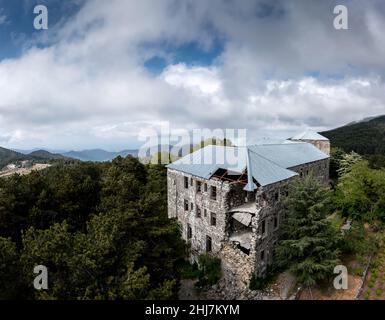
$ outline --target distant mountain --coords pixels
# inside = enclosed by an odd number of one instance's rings
[[[15,151],[0,147],[0,169],[12,162],[17,161],[29,160],[32,158],[31,157]]]
[[[62,160],[71,159],[68,157],[64,156],[61,154],[52,153],[45,150],[37,150],[27,154],[30,156],[34,159],[39,160]]]
[[[331,140],[331,146],[339,147],[347,152],[354,151],[363,155],[385,155],[385,115],[373,117],[363,119],[363,120],[351,123],[339,128],[338,128],[320,133]]]
[[[118,156],[126,157],[127,155],[131,155],[136,157],[138,153],[138,150],[124,150],[117,152],[112,152],[101,149],[90,149],[92,150],[72,151],[62,153],[63,156],[73,158],[84,161],[109,161],[117,157]]]
[[[33,151],[27,154],[12,150],[0,147],[0,170],[7,165],[14,162],[28,160],[44,161],[57,160],[70,160],[70,158],[59,154],[51,153],[45,150],[39,150]]]

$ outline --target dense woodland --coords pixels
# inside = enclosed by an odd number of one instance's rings
[[[0,181],[0,298],[49,299],[120,299],[175,298],[179,279],[179,264],[185,253],[184,243],[180,239],[178,226],[167,218],[166,185],[166,171],[163,166],[153,165],[143,165],[134,157],[118,158],[108,163],[76,163],[54,166],[46,170],[23,176],[16,175]],[[49,290],[34,290],[32,286],[34,277],[33,268],[39,264],[45,265],[49,271]]]
[[[348,153],[352,151],[364,156],[375,166],[380,167],[385,167],[385,115],[384,115],[356,123],[351,124],[332,130],[320,133],[328,138],[329,138],[333,147],[337,147]]]

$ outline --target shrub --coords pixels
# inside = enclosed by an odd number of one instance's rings
[[[359,276],[361,276],[363,274],[364,270],[362,268],[358,267],[359,268],[355,268],[353,271],[353,274]]]
[[[197,287],[200,288],[213,285],[217,283],[221,276],[221,261],[219,258],[211,256],[207,254],[201,254],[198,259],[198,266],[199,272],[198,281],[196,284]]]
[[[181,273],[181,278],[184,279],[195,279],[199,277],[199,271],[197,263],[190,264],[188,261],[183,261],[183,262],[180,269]]]

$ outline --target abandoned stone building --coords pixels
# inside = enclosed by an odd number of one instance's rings
[[[288,182],[297,177],[305,177],[311,174],[326,184],[329,178],[329,160],[330,144],[328,139],[314,132],[309,131],[279,143],[254,145],[246,147],[207,146],[168,165],[167,179],[168,187],[168,217],[177,219],[182,229],[182,236],[191,246],[191,259],[195,260],[201,253],[208,252],[221,258],[224,278],[238,285],[247,286],[253,274],[261,276],[265,273],[267,266],[272,263],[277,234],[282,218],[282,199],[288,195]]]

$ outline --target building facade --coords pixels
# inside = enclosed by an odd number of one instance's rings
[[[199,255],[206,252],[221,258],[223,273],[226,280],[233,285],[247,286],[253,274],[263,276],[267,267],[273,261],[274,249],[282,219],[282,201],[288,194],[288,186],[291,180],[312,175],[327,184],[329,176],[329,156],[311,144],[299,141],[295,142],[286,141],[280,144],[262,145],[246,147],[207,146],[169,165],[167,174],[168,192],[168,217],[177,219],[181,227],[182,235],[191,248],[191,259],[196,260]]]

